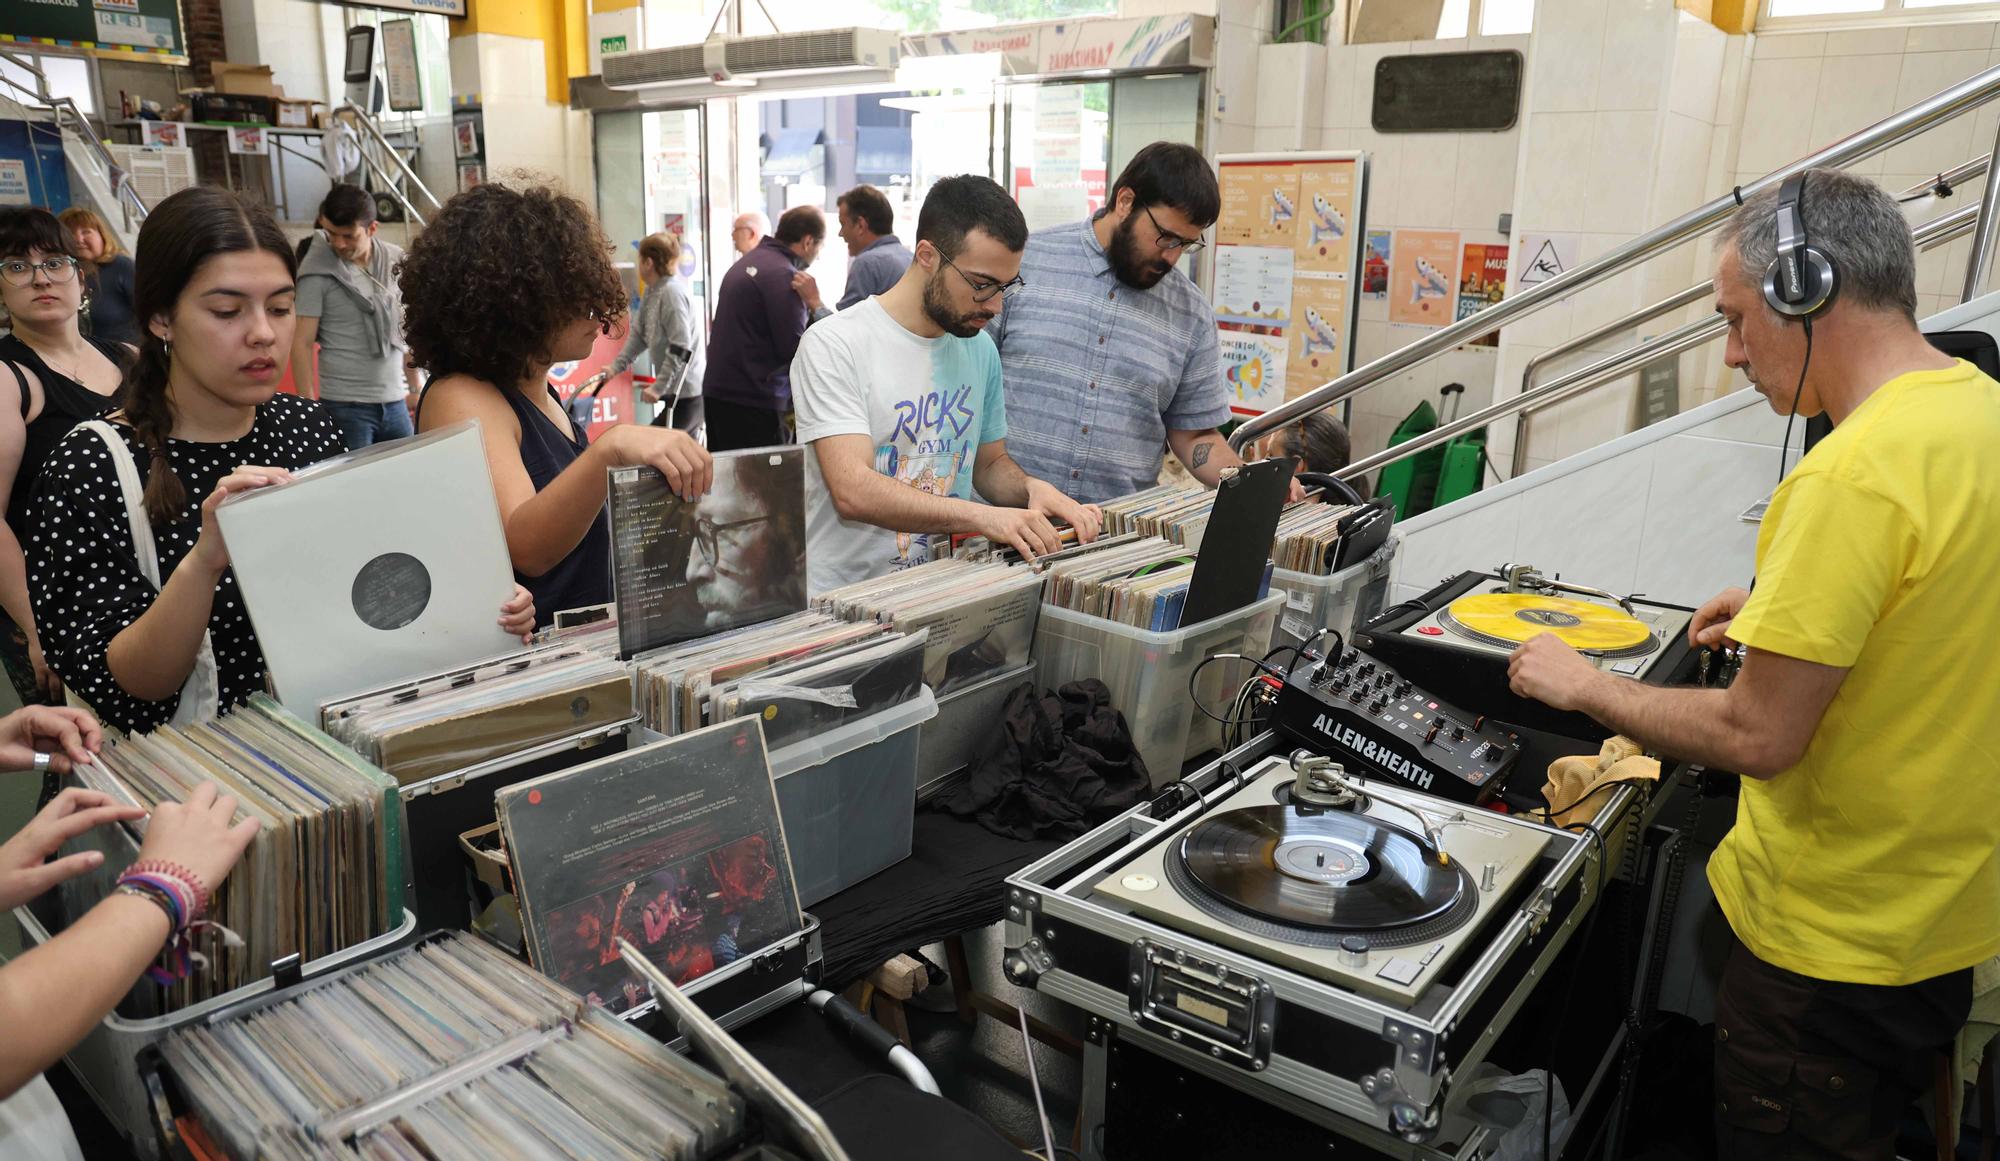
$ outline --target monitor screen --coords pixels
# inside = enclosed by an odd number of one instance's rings
[[[345,63],[343,81],[349,84],[365,82],[371,75],[374,53],[375,28],[363,25],[349,29],[347,34]]]

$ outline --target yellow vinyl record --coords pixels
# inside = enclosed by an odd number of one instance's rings
[[[1652,633],[1641,621],[1616,607],[1566,598],[1525,593],[1485,593],[1462,596],[1448,605],[1448,620],[1475,636],[1505,642],[1521,643],[1547,631],[1578,650],[1598,653],[1619,652],[1651,645]]]

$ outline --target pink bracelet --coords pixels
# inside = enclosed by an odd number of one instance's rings
[[[206,914],[211,898],[209,891],[198,876],[183,866],[167,860],[149,859],[132,864],[125,873],[129,875],[142,874],[175,880],[186,888],[191,909],[185,916],[186,923],[191,924],[201,919]]]

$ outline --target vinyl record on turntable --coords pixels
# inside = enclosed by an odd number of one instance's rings
[[[1577,650],[1609,656],[1620,656],[1649,652],[1659,645],[1652,631],[1637,618],[1613,606],[1543,594],[1494,592],[1465,595],[1453,600],[1439,616],[1439,623],[1472,639],[1507,645],[1521,644],[1546,631]]]
[[[1196,886],[1218,901],[1254,916],[1281,924],[1326,931],[1373,931],[1424,923],[1453,909],[1465,889],[1462,874],[1421,838],[1380,820],[1348,813],[1302,814],[1288,807],[1274,805],[1225,811],[1195,825],[1180,842],[1178,861]]]

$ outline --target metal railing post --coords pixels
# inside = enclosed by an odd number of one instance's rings
[[[1971,252],[1969,256],[1961,302],[1971,301],[1983,291],[1992,268],[1996,213],[2000,213],[2000,173],[1995,173],[1995,159],[2000,157],[2000,131],[1996,131],[1993,153],[1989,154],[1989,168],[1974,226]]]

